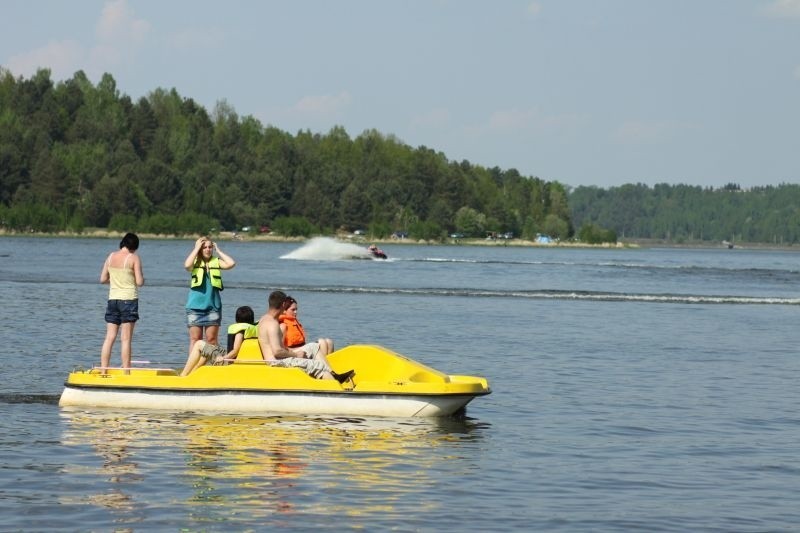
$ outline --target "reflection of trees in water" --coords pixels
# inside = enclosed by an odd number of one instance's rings
[[[91,442],[102,459],[101,471],[115,487],[90,502],[128,512],[139,505],[126,489],[142,484],[138,492],[145,494],[162,467],[178,481],[168,496],[172,506],[187,507],[180,513],[190,526],[202,528],[204,524],[257,522],[280,525],[280,515],[302,512],[327,516],[332,513],[365,517],[375,514],[397,512],[397,506],[407,505],[409,493],[425,493],[436,480],[436,472],[448,467],[442,462],[461,461],[459,448],[464,442],[482,439],[488,426],[465,419],[379,419],[303,417],[249,417],[149,412],[149,416],[69,414],[65,442]],[[146,461],[149,456],[156,457],[156,467]]]

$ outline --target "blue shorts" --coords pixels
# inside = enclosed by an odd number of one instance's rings
[[[221,312],[213,309],[205,310],[200,310],[186,309],[187,321],[187,327],[196,327],[219,326],[221,323]]]
[[[139,319],[138,306],[138,299],[132,300],[108,300],[107,307],[105,314],[105,322],[118,325],[122,323],[128,323],[135,322]]]

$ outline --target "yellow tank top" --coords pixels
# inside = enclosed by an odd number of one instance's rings
[[[136,284],[133,268],[127,265],[130,254],[125,260],[122,267],[112,267],[110,264],[110,255],[108,260],[109,264],[108,268],[109,274],[109,300],[133,300],[138,299],[138,288]]]

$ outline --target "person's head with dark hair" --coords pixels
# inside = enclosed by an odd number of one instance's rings
[[[236,309],[235,319],[237,323],[247,323],[251,324],[255,323],[254,311],[251,307],[247,306],[242,306]]]
[[[287,298],[287,295],[282,291],[273,291],[269,296],[268,301],[268,305],[270,309],[282,309],[283,305]]]
[[[137,250],[139,245],[139,239],[137,235],[129,232],[124,235],[119,245],[120,249],[124,247],[133,252]]]
[[[287,295],[281,308],[285,311],[286,310],[294,304],[297,304],[297,300],[292,297]]]

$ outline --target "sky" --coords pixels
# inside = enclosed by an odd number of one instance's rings
[[[353,138],[373,128],[414,148],[425,145],[452,160],[509,170],[570,186],[613,187],[629,183],[749,187],[800,182],[800,0],[250,0],[3,0],[0,18],[0,65],[17,77],[29,78],[40,68],[50,68],[53,81],[69,79],[80,69],[96,84],[106,71],[116,80],[118,91],[136,100],[159,88],[172,89],[212,111],[224,100],[241,117],[249,116],[293,134],[303,129],[322,134],[339,125]]]

